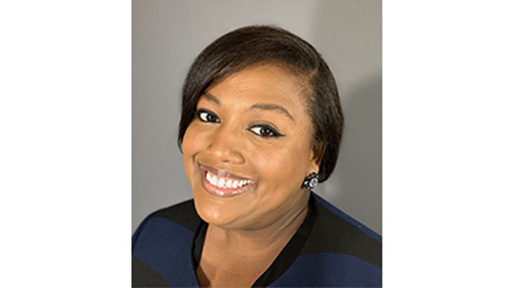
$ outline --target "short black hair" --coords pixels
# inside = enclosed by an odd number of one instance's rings
[[[210,44],[197,56],[189,70],[182,91],[182,107],[178,141],[180,149],[186,129],[194,118],[197,103],[206,90],[231,75],[253,65],[268,63],[275,63],[285,67],[291,72],[302,79],[310,86],[306,91],[311,94],[308,98],[308,112],[313,122],[314,131],[313,144],[321,151],[319,177],[320,182],[325,181],[331,174],[336,166],[343,129],[344,119],[337,87],[332,73],[322,57],[311,44],[291,33],[281,28],[273,26],[247,26],[232,31],[222,36]]]

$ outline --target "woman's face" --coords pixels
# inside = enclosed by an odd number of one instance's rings
[[[318,172],[318,168],[311,145],[313,132],[312,122],[306,110],[304,91],[297,77],[276,65],[267,64],[245,69],[230,76],[218,84],[210,88],[199,100],[196,107],[197,115],[187,128],[182,144],[185,170],[193,192],[196,209],[204,221],[228,229],[261,229],[275,222],[284,216],[304,208],[304,197],[307,191],[300,188],[304,177],[312,172]]]

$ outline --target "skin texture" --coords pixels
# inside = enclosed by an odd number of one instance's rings
[[[302,180],[311,172],[318,172],[318,154],[312,147],[313,124],[306,110],[305,90],[300,79],[281,67],[273,64],[265,64],[247,68],[230,76],[208,90],[200,99],[197,105],[198,115],[187,128],[182,144],[185,170],[193,191],[195,207],[202,219],[209,223],[197,275],[202,286],[220,287],[235,286],[241,287],[250,286],[270,265],[294,234],[306,216],[309,192],[301,187]],[[215,195],[205,183],[205,173],[201,167],[208,167],[216,171],[221,170],[252,182],[242,193],[228,197]],[[283,136],[273,138],[278,133]]]

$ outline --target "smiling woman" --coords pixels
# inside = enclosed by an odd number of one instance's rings
[[[192,187],[197,211],[206,222],[231,229],[267,229],[274,231],[273,225],[279,225],[284,213],[291,213],[293,218],[307,206],[307,193],[297,188],[307,174],[318,171],[318,165],[311,148],[313,127],[302,100],[301,90],[294,75],[272,64],[267,64],[245,69],[227,78],[207,91],[210,97],[201,97],[197,105],[199,116],[206,114],[206,118],[199,117],[191,122],[184,136],[183,143],[183,150],[185,169]],[[247,185],[235,190],[230,186],[238,179],[249,181]],[[213,179],[217,178],[217,185],[211,185],[203,171],[211,173]],[[221,171],[227,175],[216,174],[212,171]],[[299,226],[303,219],[297,219]]]
[[[195,199],[156,212],[146,218],[133,236],[133,286],[138,287],[215,287],[286,286],[373,287],[381,285],[381,237],[334,207],[311,191],[318,183],[328,179],[336,163],[343,126],[343,117],[335,81],[327,65],[317,51],[307,42],[280,28],[264,26],[249,26],[230,32],[209,45],[196,59],[189,72],[183,90],[179,143],[182,149],[185,169]]]

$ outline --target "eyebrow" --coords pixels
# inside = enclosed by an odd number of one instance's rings
[[[248,109],[253,110],[257,109],[261,110],[272,111],[276,111],[282,114],[287,117],[293,121],[294,121],[294,119],[290,113],[284,108],[281,106],[274,104],[259,103],[253,105]],[[216,103],[218,105],[220,105],[220,101],[218,98],[211,94],[207,92],[208,93],[204,93],[204,98],[209,101]]]
[[[255,104],[250,107],[251,110],[258,109],[270,111],[277,111],[287,117],[293,121],[294,121],[294,119],[288,111],[284,108],[278,105],[272,104]]]
[[[218,98],[207,92],[205,94],[204,92],[204,96],[206,100],[213,102],[219,105],[220,105],[220,100]]]

